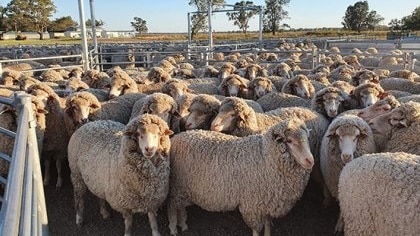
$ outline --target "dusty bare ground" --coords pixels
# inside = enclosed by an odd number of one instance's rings
[[[102,220],[99,210],[98,204],[95,198],[92,194],[88,194],[86,201],[86,205],[84,219],[84,225],[78,228],[75,223],[75,213],[73,205],[73,191],[70,180],[68,167],[66,166],[65,171],[64,188],[57,191],[54,185],[55,177],[52,173],[52,183],[45,190],[49,222],[50,235],[57,236],[83,235],[102,236],[108,236],[123,235],[124,229],[124,225],[122,217],[118,212],[113,212],[111,218],[107,220]],[[338,208],[337,204],[325,209],[321,206],[321,198],[322,192],[316,184],[310,182],[302,198],[287,216],[282,219],[274,219],[272,222],[272,235],[292,236],[315,235],[329,236],[334,234],[333,232],[338,213]],[[193,205],[193,207],[188,208],[188,224],[190,229],[180,234],[182,236],[232,236],[251,235],[251,231],[243,221],[238,211],[220,213],[216,212],[208,212]],[[133,235],[151,235],[151,231],[149,225],[147,215],[136,214],[134,218],[133,229]],[[169,235],[168,224],[166,213],[164,206],[158,213],[158,222],[159,230],[162,235]]]

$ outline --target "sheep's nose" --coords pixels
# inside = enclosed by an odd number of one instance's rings
[[[353,155],[351,154],[342,154],[341,157],[344,164],[346,164],[350,162],[353,158]]]
[[[81,120],[81,124],[84,124],[88,122],[88,120],[89,119],[85,118]]]
[[[145,147],[145,151],[149,153],[152,151],[153,151],[153,147]]]

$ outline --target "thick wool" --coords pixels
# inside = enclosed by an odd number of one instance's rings
[[[340,204],[341,212],[344,222],[344,233],[349,236],[370,235],[420,235],[419,221],[420,217],[420,211],[419,207],[420,201],[420,156],[399,152],[395,153],[380,153],[363,155],[345,166],[341,174],[339,182],[339,191],[338,196]]]
[[[310,171],[304,169],[292,158],[284,142],[276,142],[277,138],[285,136],[289,123],[302,124],[301,122],[281,122],[263,135],[254,135],[241,138],[211,131],[197,130],[183,132],[174,136],[171,140],[171,189],[169,203],[169,209],[178,209],[195,204],[208,211],[228,211],[238,208],[244,220],[249,227],[257,231],[261,230],[267,218],[283,217],[287,214],[301,196],[309,179]]]

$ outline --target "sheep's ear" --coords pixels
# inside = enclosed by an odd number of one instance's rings
[[[332,137],[337,136],[336,129],[330,129],[327,134],[327,137]]]
[[[285,137],[283,135],[277,134],[273,132],[272,137],[273,135],[273,140],[278,143],[283,143],[285,141]]]
[[[389,97],[389,94],[385,92],[381,93],[380,93],[378,97],[380,100],[381,100],[387,97],[388,95]]]
[[[97,109],[99,109],[99,104],[93,103],[91,103],[90,105],[90,109],[91,108],[96,110]]]
[[[165,129],[163,133],[163,135],[165,135],[169,136],[175,133],[173,131],[169,129]]]
[[[38,108],[37,111],[37,113],[42,114],[46,114],[44,115],[48,114],[48,111],[44,109]]]
[[[138,136],[137,135],[137,131],[134,126],[130,126],[132,127],[128,127],[126,131],[124,133],[125,136],[134,137]]]
[[[368,133],[366,129],[360,129],[359,132],[360,130],[359,138],[366,138],[368,135]]]

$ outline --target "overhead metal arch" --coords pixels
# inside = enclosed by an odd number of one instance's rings
[[[208,7],[207,11],[201,11],[189,12],[187,13],[188,25],[188,45],[192,44],[191,14],[206,13],[208,14],[208,19],[209,49],[212,50],[213,48],[213,37],[211,17],[212,13],[223,12],[227,12],[238,11],[237,8],[252,10],[257,10],[259,14],[259,30],[258,43],[260,50],[262,47],[262,36],[263,20],[262,22],[263,16],[263,10],[262,6],[238,6],[230,4],[221,4],[217,6],[230,7],[234,9],[218,10],[213,10],[212,7],[212,1],[210,0],[208,2]]]

